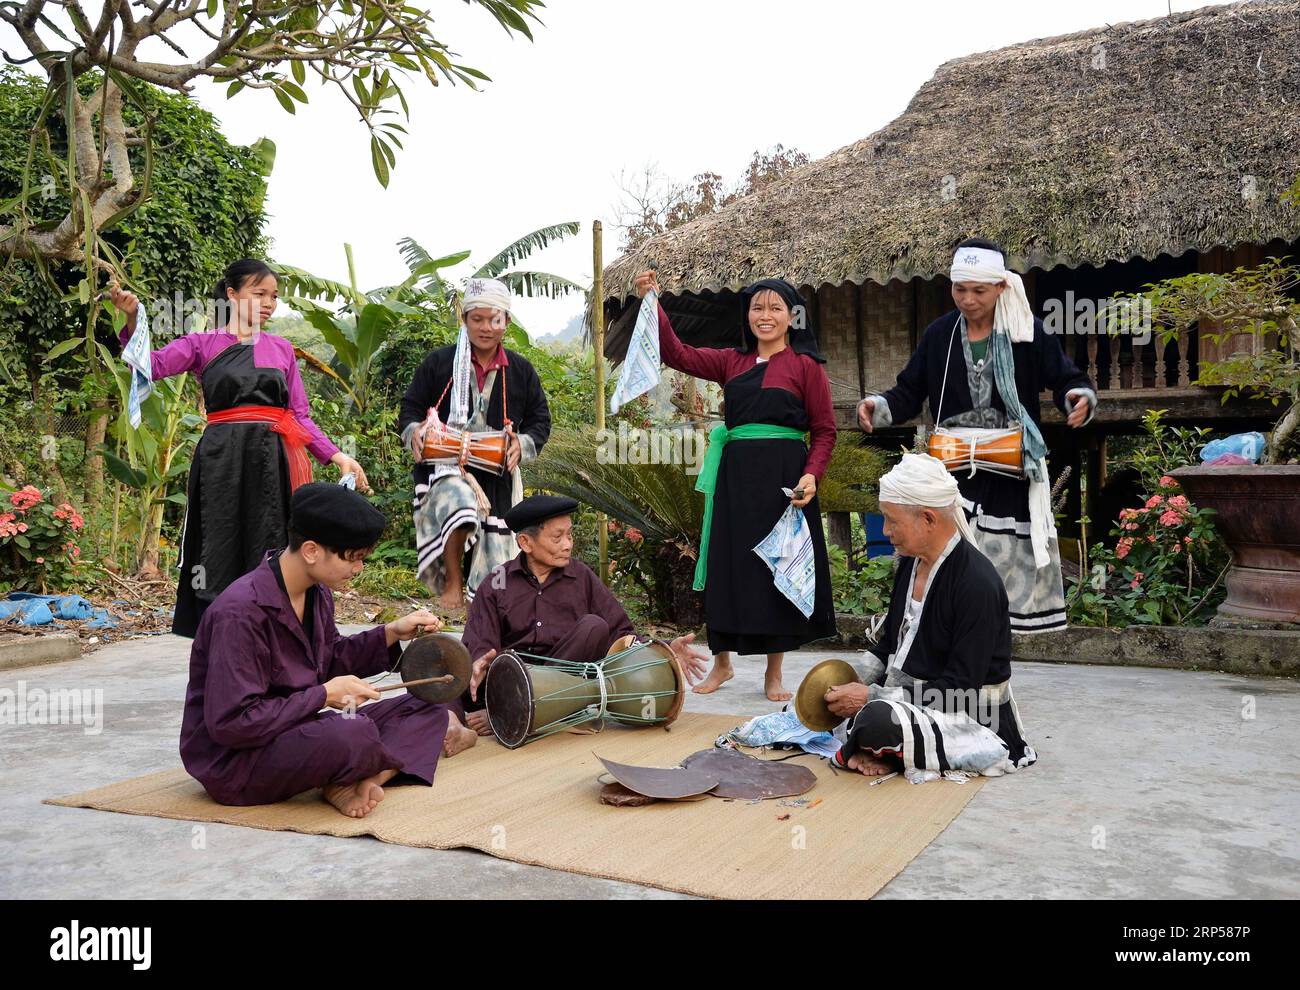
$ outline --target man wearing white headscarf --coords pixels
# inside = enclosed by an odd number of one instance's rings
[[[1025,477],[1015,477],[964,465],[958,471],[964,508],[973,525],[977,545],[996,564],[1009,596],[1012,629],[1017,632],[1040,632],[1066,626],[1064,591],[1040,418],[1039,394],[1049,389],[1071,428],[1083,427],[1093,416],[1098,398],[1092,382],[1067,356],[1059,343],[1032,314],[1021,277],[1006,267],[1003,250],[988,240],[971,239],[957,246],[950,271],[953,299],[958,307],[930,324],[893,389],[863,399],[858,408],[859,424],[866,433],[916,418],[926,401],[935,427],[998,430],[1021,427]]]
[[[847,719],[834,733],[843,745],[834,758],[836,765],[871,776],[902,770],[914,781],[954,771],[997,776],[1035,763],[1036,752],[1026,743],[1010,685],[1011,639],[1007,595],[996,569],[973,542],[957,482],[940,461],[928,455],[904,454],[900,463],[880,479],[879,499],[887,534],[899,556],[888,613],[879,640],[855,666],[861,683],[831,687],[825,698],[832,713]]]
[[[398,425],[404,444],[414,453],[414,511],[418,576],[447,609],[461,608],[491,569],[514,558],[516,551],[514,538],[504,521],[505,512],[523,497],[518,465],[535,458],[550,435],[551,423],[548,405],[539,377],[527,358],[504,348],[502,341],[511,319],[511,293],[503,281],[474,277],[468,282],[461,304],[462,320],[456,344],[433,350],[420,365],[402,401]],[[500,475],[469,466],[436,464],[423,460],[424,435],[432,408],[442,423],[467,432],[509,430],[506,474]],[[467,573],[463,558],[469,552]]]

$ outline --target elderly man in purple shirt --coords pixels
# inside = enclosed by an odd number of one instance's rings
[[[357,708],[358,703],[381,696],[364,678],[389,670],[400,656],[399,641],[413,639],[421,627],[439,629],[440,620],[422,609],[393,622],[350,636],[341,636],[335,625],[332,591],[341,589],[362,570],[364,558],[382,534],[386,519],[363,496],[340,486],[321,482],[301,486],[292,497],[287,550],[270,552],[259,566],[230,585],[205,612],[194,639],[180,743],[183,764],[217,802],[230,805],[272,804],[316,787],[339,812],[358,818],[369,814],[384,797],[383,785],[399,775],[431,786],[439,756],[453,756],[477,740],[446,705],[433,705],[408,695]]]
[[[583,561],[573,559],[572,513],[580,503],[570,498],[536,495],[519,502],[505,514],[504,521],[515,534],[521,552],[514,559],[495,568],[481,584],[470,607],[462,642],[475,660],[470,690],[462,700],[468,727],[483,736],[492,731],[476,691],[490,664],[500,650],[515,650],[553,659],[588,662],[604,657],[615,642],[636,633],[630,619],[618,600]],[[705,674],[707,658],[688,648],[694,637],[693,633],[673,640],[671,647],[687,679],[692,685]]]

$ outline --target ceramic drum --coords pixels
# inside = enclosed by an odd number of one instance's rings
[[[678,717],[684,702],[686,682],[667,644],[655,641],[618,651],[596,664],[539,658],[537,664],[523,659],[529,655],[506,651],[496,657],[489,668],[484,687],[484,698],[490,727],[499,742],[511,749],[535,740],[603,717],[630,725],[668,724]]]
[[[669,724],[677,718],[684,702],[686,682],[667,644],[656,641],[631,647],[607,658],[602,664],[607,686],[607,717],[626,724]]]

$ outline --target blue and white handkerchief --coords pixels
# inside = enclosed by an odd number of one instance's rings
[[[775,585],[802,613],[806,619],[810,617],[814,607],[816,584],[813,542],[803,510],[791,504],[783,513],[774,528],[754,549],[772,572]]]
[[[138,320],[137,325],[123,352],[123,360],[131,369],[131,382],[128,400],[128,418],[132,428],[138,428],[141,421],[141,406],[154,390],[151,375],[151,345],[149,325],[145,308],[142,304],[138,309]]]
[[[611,398],[611,413],[617,413],[620,407],[656,387],[660,382],[661,359],[659,342],[657,293],[652,290],[647,292],[642,302],[631,337],[618,382]]]

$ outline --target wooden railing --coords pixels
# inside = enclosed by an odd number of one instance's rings
[[[1087,336],[1085,371],[1102,392],[1153,392],[1191,389],[1192,371],[1189,361],[1191,333],[1183,332],[1168,342],[1154,334],[1144,343],[1138,343],[1136,338],[1094,334]],[[1130,349],[1123,348],[1126,338],[1130,343]]]

